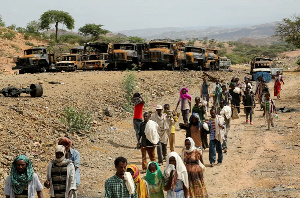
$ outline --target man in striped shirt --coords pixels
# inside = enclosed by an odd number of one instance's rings
[[[211,167],[213,167],[215,163],[216,159],[216,151],[218,154],[218,164],[219,166],[222,162],[223,158],[222,148],[222,144],[224,137],[225,127],[224,118],[221,116],[217,116],[216,113],[215,109],[211,109],[210,112],[211,118],[208,122],[210,133],[209,153],[209,159]]]

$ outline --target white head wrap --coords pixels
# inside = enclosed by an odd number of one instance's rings
[[[188,176],[186,167],[183,162],[179,155],[175,152],[171,152],[167,157],[165,171],[165,175],[170,176],[170,172],[171,172],[174,166],[170,166],[173,164],[169,164],[169,159],[172,157],[174,157],[176,161],[176,171],[178,175],[178,179],[182,181],[183,182],[185,187],[188,188],[189,188]]]
[[[185,146],[184,151],[185,152],[186,152],[190,153],[194,151],[196,149],[194,140],[190,137],[189,137],[184,140],[189,140],[191,143],[191,145],[189,149],[187,150]]]
[[[65,147],[62,145],[57,145],[55,148],[55,153],[62,152],[64,154],[61,158],[57,158],[55,157],[56,162],[60,163],[61,162],[65,160],[65,153],[66,155]]]

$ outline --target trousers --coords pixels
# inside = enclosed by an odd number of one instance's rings
[[[210,140],[209,147],[209,160],[211,164],[216,162],[216,150],[218,154],[218,160],[217,158],[218,163],[222,163],[223,157],[222,147],[221,142],[215,139],[214,140]]]
[[[157,146],[158,164],[159,163],[163,163],[163,157],[166,157],[167,155],[167,144],[166,144],[159,142]]]
[[[182,115],[184,123],[188,123],[189,119],[189,111],[191,110],[188,109],[186,110],[182,110]]]
[[[134,129],[136,133],[136,138],[138,142],[139,138],[140,125],[142,121],[142,119],[133,119],[133,121]]]
[[[142,157],[142,169],[145,170],[147,169],[147,161],[146,154],[147,152],[150,159],[150,161],[156,161],[155,151],[155,147],[143,147],[142,145],[141,149]]]
[[[169,137],[169,140],[170,150],[172,153],[175,149],[175,145],[174,147],[175,143],[175,133],[171,133]]]

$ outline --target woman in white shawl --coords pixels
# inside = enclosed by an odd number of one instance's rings
[[[204,170],[201,166],[203,163],[202,155],[200,151],[196,149],[195,144],[192,138],[188,137],[185,141],[185,147],[182,156],[184,162],[187,170],[189,183],[189,187],[188,189],[190,198],[198,197],[203,198],[207,198],[208,196],[206,187],[204,182],[203,171]]]
[[[189,185],[188,178],[187,170],[182,160],[179,155],[175,152],[171,152],[167,157],[166,165],[164,173],[165,181],[167,182],[165,186],[164,190],[167,191],[167,198],[187,198],[188,196],[188,189]]]

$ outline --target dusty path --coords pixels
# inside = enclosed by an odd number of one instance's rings
[[[279,119],[275,121],[275,127],[268,131],[265,125],[265,121],[261,112],[257,106],[253,119],[254,125],[245,124],[245,116],[242,109],[240,118],[232,121],[231,129],[229,133],[228,148],[228,152],[224,156],[222,165],[213,167],[209,167],[208,154],[208,149],[204,151],[204,162],[207,167],[205,174],[205,180],[208,192],[210,197],[298,197],[300,193],[299,165],[300,163],[300,147],[299,143],[300,137],[300,126],[299,112],[295,113],[279,113]],[[286,83],[283,87],[282,96],[282,100],[275,100],[276,106],[281,107],[300,108],[299,100],[299,89],[294,92],[293,85],[300,83],[300,78],[291,73],[287,73],[285,76]],[[176,136],[176,144],[175,151],[181,154],[185,137],[185,131],[177,129]],[[139,151],[134,150],[132,153],[133,157],[128,159],[129,163],[136,163],[141,169],[141,155]],[[196,88],[191,88],[190,92],[194,98],[200,91]],[[273,80],[269,85],[272,94],[273,92]],[[177,101],[169,101],[173,107]],[[166,103],[163,100],[161,104]]]
[[[135,163],[141,166],[141,156],[140,151],[134,149],[136,142],[132,124],[132,115],[122,111],[123,94],[120,88],[125,72],[108,72],[92,71],[90,72],[54,73],[15,75],[0,75],[1,88],[10,85],[20,87],[26,87],[32,83],[42,83],[44,90],[44,96],[40,98],[33,98],[26,96],[15,98],[0,97],[0,182],[2,183],[9,172],[11,163],[16,155],[23,153],[29,156],[33,163],[41,181],[45,181],[47,164],[54,156],[54,147],[57,142],[57,138],[66,134],[74,141],[74,147],[81,152],[81,176],[80,197],[104,197],[104,181],[115,173],[113,162],[114,158],[121,155],[128,158],[129,163]],[[275,128],[270,131],[265,131],[264,122],[261,116],[262,111],[256,111],[254,117],[254,126],[245,125],[243,116],[238,120],[234,120],[230,134],[228,154],[224,156],[223,165],[212,168],[207,167],[205,175],[206,184],[210,197],[297,197],[299,186],[299,153],[300,127],[299,112],[280,113]],[[156,104],[169,103],[173,109],[179,97],[178,93],[181,87],[188,87],[193,98],[199,94],[198,86],[202,72],[193,72],[147,71],[135,73],[138,81],[137,88],[146,96],[148,103],[144,110],[153,110]],[[94,118],[90,133],[84,136],[68,133],[66,128],[61,124],[60,119],[62,111],[66,106],[72,106],[92,112]],[[300,90],[297,86],[300,82],[300,73],[284,73],[286,83],[283,87],[282,100],[275,100],[278,107],[287,107],[300,109]],[[248,67],[233,67],[234,72],[213,72],[209,74],[219,76],[228,82],[232,76],[238,76],[241,80],[246,74]],[[181,151],[185,135],[183,131],[177,131],[176,151]],[[102,110],[108,106],[114,110],[113,117],[105,116]],[[208,151],[204,151],[204,162],[208,165]],[[51,82],[61,82],[64,84],[51,84]],[[47,189],[43,195],[48,196]],[[294,186],[278,186],[290,184]]]

